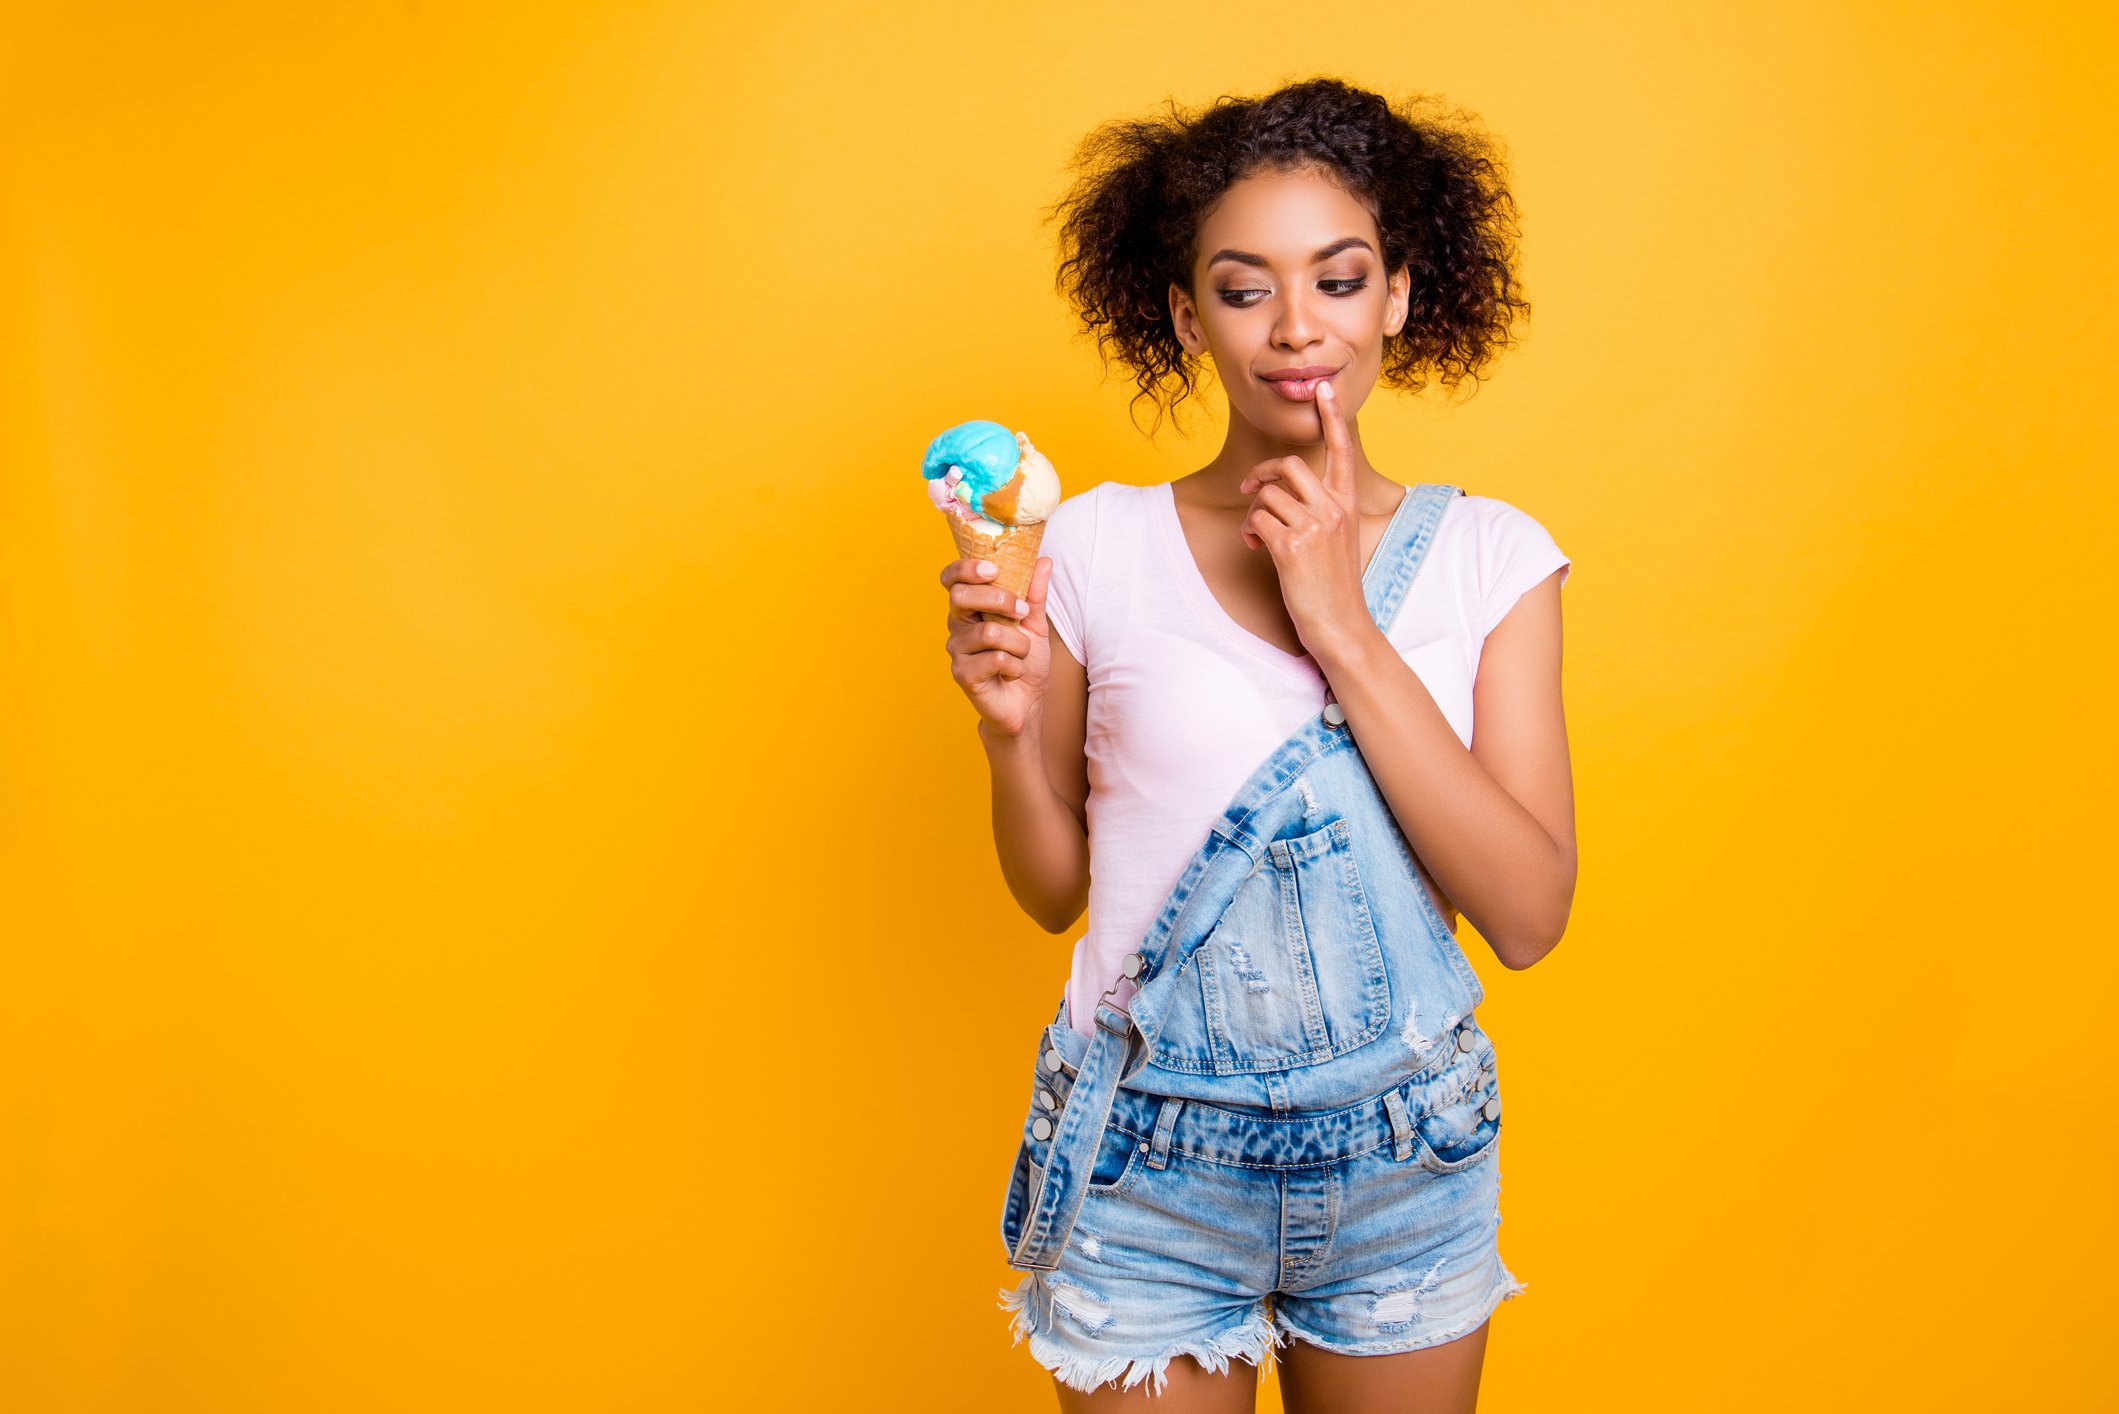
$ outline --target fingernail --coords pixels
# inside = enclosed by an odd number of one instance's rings
[[[997,573],[997,567],[994,562],[981,560],[978,565],[979,570],[986,575],[992,575]]]
[[[1018,597],[1015,601],[1015,612],[1018,617],[1026,616],[1029,608],[1027,601]]]

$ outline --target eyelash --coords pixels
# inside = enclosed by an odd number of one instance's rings
[[[1369,283],[1366,278],[1357,279],[1320,281],[1320,286],[1338,285],[1350,287],[1332,293],[1334,298],[1345,298],[1357,293]],[[1255,290],[1224,290],[1219,292],[1222,301],[1231,307],[1240,309],[1252,307],[1257,301],[1231,299],[1231,295],[1266,294],[1271,292]]]

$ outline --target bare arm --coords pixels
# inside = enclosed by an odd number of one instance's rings
[[[1418,677],[1372,621],[1323,639],[1314,650],[1366,761],[1409,843],[1442,889],[1512,970],[1529,967],[1559,943],[1571,911],[1577,868],[1571,773],[1561,694],[1561,623],[1559,575],[1558,570],[1527,592],[1486,638],[1474,687],[1476,728],[1468,751]]]
[[[943,583],[949,586],[952,672],[980,712],[978,731],[989,761],[993,831],[1001,870],[1013,896],[1029,915],[1052,934],[1067,930],[1083,914],[1088,897],[1089,863],[1085,809],[1088,787],[1085,753],[1086,673],[1049,627],[1045,606],[1052,561],[1041,558],[1028,588],[1029,611],[1019,625],[973,620],[970,613],[982,609],[1012,612],[1011,596],[972,568],[980,562],[966,558],[944,568]]]

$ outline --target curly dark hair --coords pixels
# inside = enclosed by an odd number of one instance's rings
[[[1218,97],[1204,112],[1185,114],[1172,99],[1164,116],[1107,123],[1083,139],[1070,166],[1082,174],[1045,218],[1062,220],[1058,290],[1076,306],[1108,367],[1114,359],[1132,371],[1139,389],[1131,405],[1147,400],[1172,414],[1195,389],[1200,367],[1177,340],[1167,305],[1171,283],[1191,294],[1199,218],[1230,186],[1261,171],[1320,170],[1366,204],[1381,230],[1385,271],[1410,266],[1410,305],[1401,331],[1386,338],[1379,382],[1417,393],[1431,372],[1451,390],[1510,346],[1514,320],[1529,311],[1516,271],[1516,211],[1498,145],[1468,124],[1444,120],[1439,99],[1418,95],[1398,104],[1334,78],[1312,78],[1255,98]]]

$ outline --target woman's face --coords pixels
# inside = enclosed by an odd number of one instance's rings
[[[1410,276],[1403,268],[1386,278],[1382,265],[1380,232],[1367,206],[1325,175],[1263,172],[1234,183],[1206,213],[1199,227],[1192,278],[1196,299],[1172,284],[1173,328],[1189,353],[1210,357],[1230,399],[1232,418],[1243,418],[1274,442],[1310,445],[1323,440],[1311,379],[1292,382],[1267,376],[1292,370],[1323,370],[1351,419],[1379,375],[1384,340],[1405,322]]]

